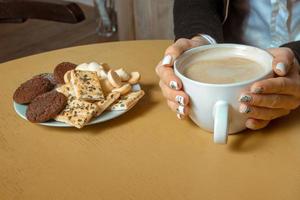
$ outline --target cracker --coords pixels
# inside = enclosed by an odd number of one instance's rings
[[[71,72],[71,83],[74,90],[75,94],[78,99],[90,101],[97,101],[105,99],[98,77],[96,73],[97,72],[84,71],[74,70],[72,71]]]
[[[121,97],[117,102],[112,105],[110,109],[116,111],[128,110],[129,109],[135,105],[144,95],[145,94],[143,90],[138,90],[140,91],[132,92],[126,95]]]
[[[71,85],[72,84],[66,84],[62,85],[56,88],[56,91],[61,93],[65,95],[65,96],[69,98],[70,97],[74,97],[75,95],[75,94]]]
[[[55,117],[55,120],[58,121],[66,123],[80,129],[81,128],[87,124],[97,112],[99,108],[96,104],[73,98],[69,98],[68,104],[65,108],[59,115]]]
[[[104,100],[96,102],[97,106],[98,106],[98,110],[96,116],[96,117],[100,115],[112,104],[117,100],[119,99],[120,95],[120,93],[118,92],[113,92],[111,93],[110,93],[106,96],[106,100]]]

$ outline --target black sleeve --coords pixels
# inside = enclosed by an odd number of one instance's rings
[[[180,38],[191,38],[196,35],[200,33],[208,34],[219,42],[223,42],[223,32],[222,27],[223,13],[223,9],[224,5],[223,0],[175,0],[174,5],[173,14],[174,12],[174,31],[176,40]]]
[[[300,41],[294,41],[296,42],[291,42],[283,45],[280,47],[287,47],[289,48],[294,52],[295,56],[299,63],[300,63]]]

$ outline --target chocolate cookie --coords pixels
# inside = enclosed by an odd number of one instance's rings
[[[56,85],[57,84],[54,78],[54,77],[53,73],[44,73],[37,75],[32,78],[35,78],[40,77],[48,79],[53,85]]]
[[[64,75],[67,71],[75,69],[77,65],[69,62],[64,62],[59,64],[55,67],[54,72],[54,77],[55,81],[59,84],[63,84],[65,83],[64,80]]]
[[[15,92],[13,96],[14,101],[17,103],[21,104],[25,104],[30,103],[33,99],[39,95],[47,92],[53,89],[55,87],[54,86],[48,79],[40,77],[36,77],[29,80],[20,85]]]
[[[67,97],[60,93],[54,90],[41,95],[40,95],[33,100],[29,105],[26,112],[26,116],[28,120],[34,123],[39,123],[47,121],[54,118],[55,117],[64,109],[67,104]]]

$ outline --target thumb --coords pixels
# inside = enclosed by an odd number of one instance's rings
[[[179,39],[173,44],[166,49],[164,59],[163,57],[162,64],[163,66],[167,66],[172,67],[174,63],[175,60],[184,52],[190,49],[198,46],[203,45],[207,43],[208,42],[203,39],[197,38],[196,37],[192,39],[187,39],[183,38]]]
[[[274,72],[279,76],[286,76],[294,64],[294,60],[295,58],[294,54],[292,50],[288,48],[282,47],[283,48],[278,48],[268,49],[268,50],[274,57],[272,67]]]

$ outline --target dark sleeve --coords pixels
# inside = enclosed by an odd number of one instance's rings
[[[200,33],[208,34],[212,37],[218,42],[223,42],[223,32],[222,28],[223,12],[223,0],[175,0],[174,5],[173,14],[174,12],[174,32],[176,40],[180,38],[191,38],[196,35]]]
[[[283,45],[280,47],[287,47],[291,49],[294,53],[296,58],[297,58],[297,59],[300,64],[300,41],[294,41],[296,42],[291,42]]]

